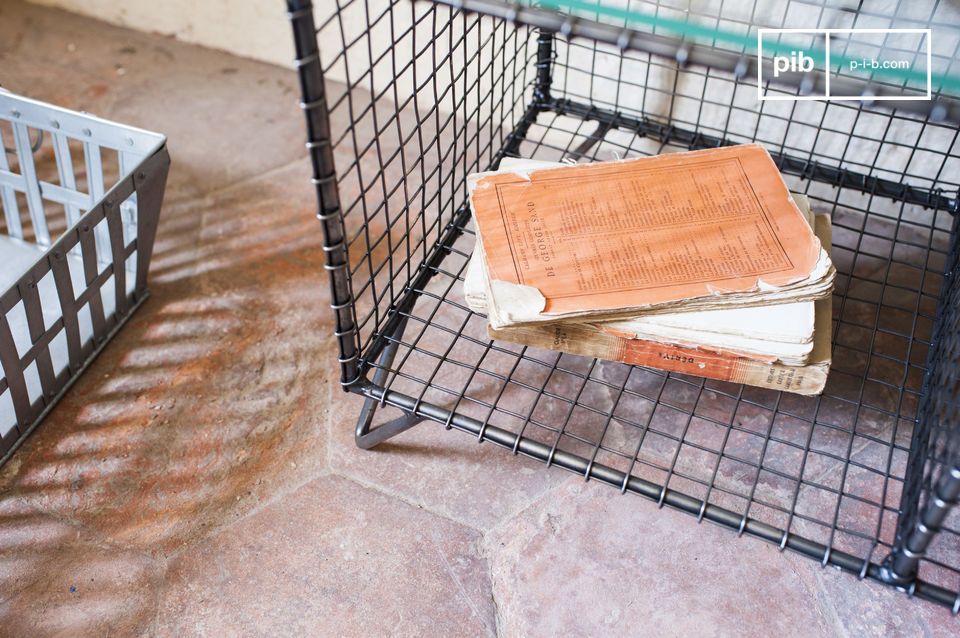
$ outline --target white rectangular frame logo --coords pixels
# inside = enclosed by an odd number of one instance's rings
[[[926,95],[873,96],[869,99],[876,101],[905,101],[928,100],[932,99],[932,29],[889,28],[889,29],[858,28],[836,29],[828,28],[796,29],[760,28],[757,35],[758,41],[758,97],[759,101],[852,100],[861,100],[864,96],[834,96],[830,94],[830,42],[832,34],[869,33],[885,34],[894,33],[912,33],[925,35],[926,53],[926,67],[927,89]],[[799,96],[783,95],[768,96],[764,94],[763,73],[763,38],[765,34],[782,34],[785,33],[810,34],[824,34],[824,56],[825,60],[824,81],[825,90],[824,95]]]

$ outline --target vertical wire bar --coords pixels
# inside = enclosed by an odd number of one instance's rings
[[[960,498],[960,466],[944,467],[934,488],[913,529],[902,545],[892,554],[888,564],[892,582],[910,581],[916,577],[921,559],[940,531],[945,520]]]
[[[372,142],[376,152],[378,173],[371,181],[371,192],[374,187],[373,181],[379,182],[382,195],[382,203],[378,205],[373,214],[375,217],[382,209],[384,221],[384,230],[377,243],[385,239],[387,246],[387,254],[377,272],[386,265],[388,272],[388,280],[384,288],[383,293],[388,295],[391,305],[397,301],[394,278],[394,264],[393,223],[390,217],[390,194],[388,190],[385,173],[387,169],[381,144],[381,137],[386,135],[386,126],[381,130],[375,101],[371,106],[370,111],[374,136]],[[375,68],[377,64],[373,48],[373,37],[368,33],[366,39],[366,50],[370,69],[369,74],[370,92],[373,102],[377,99],[377,87],[375,83]],[[370,9],[369,3],[364,3],[367,25],[371,24]],[[391,56],[395,56],[395,51],[392,45],[389,49]],[[395,73],[392,82],[395,87],[397,80]],[[399,124],[399,114],[394,114]],[[391,27],[394,20],[389,20]],[[392,3],[388,10],[392,11]]]
[[[406,144],[408,140],[404,137],[400,114],[399,112],[395,114],[394,120],[399,148],[398,153],[402,177],[400,185],[403,192],[404,241],[405,257],[402,267],[406,270],[406,281],[412,280],[411,259],[411,220],[410,216],[411,196],[408,186],[408,170],[406,158]],[[411,58],[409,67],[404,67],[404,74],[407,68],[412,70],[416,65],[416,48],[415,44],[416,18],[416,11],[414,3],[409,3],[411,28],[399,37],[401,42],[408,34],[414,42],[411,46]],[[400,96],[398,92],[398,81],[400,77],[397,65],[397,52],[392,48],[391,53],[391,67],[394,80],[391,87],[395,104],[400,104]],[[389,24],[392,42],[398,42],[393,14],[393,8],[391,4]],[[405,104],[413,103],[412,107],[416,114],[416,97],[417,89],[415,79],[411,86],[412,96]],[[419,126],[419,119],[415,114],[416,122],[415,127]]]
[[[53,144],[59,179],[61,186],[73,192],[77,192],[76,178],[74,172],[71,152],[69,146],[68,138],[60,133],[52,133]],[[79,221],[81,213],[80,207],[72,203],[64,203],[67,222],[67,227],[72,226]]]
[[[21,174],[25,181],[25,194],[36,240],[39,245],[49,246],[51,240],[45,216],[43,202],[39,188],[39,182],[33,158],[33,153],[29,138],[29,131],[26,125],[13,122],[13,131],[15,144],[20,165]]]
[[[884,480],[879,501],[879,514],[874,531],[875,543],[880,539],[886,508],[886,501],[894,454],[896,439],[904,398],[904,393],[910,373],[910,363],[918,328],[916,319],[920,316],[927,276],[930,271],[929,265],[925,263],[917,291],[916,302],[912,310],[914,314],[909,331],[911,338],[907,344],[907,350],[903,357],[905,363],[903,373],[899,381],[896,421],[890,434],[891,439],[887,454],[884,475]],[[904,213],[904,205],[901,206],[887,257],[888,265],[881,291],[886,290],[886,283],[890,276],[890,265],[896,262],[897,237],[899,236]],[[929,122],[924,120],[917,135],[916,147],[912,149],[904,166],[911,166],[923,133]],[[924,248],[926,254],[930,254],[933,248],[934,233],[932,229]],[[932,213],[931,228],[934,228],[939,208],[935,207]],[[920,439],[917,423],[919,412],[914,414],[914,432]],[[873,162],[875,166],[879,160],[879,155],[882,151],[883,144],[880,144]],[[889,122],[882,140],[887,141],[891,128]],[[862,403],[863,393],[861,388],[860,400]],[[883,291],[879,297],[883,299]]]
[[[123,222],[123,242],[125,246],[136,237],[136,233],[138,202],[137,193],[135,191],[132,195],[120,204],[121,218]],[[126,151],[118,151],[119,175],[119,179],[122,180],[145,158],[140,155]],[[127,266],[132,268],[133,264]]]
[[[30,401],[25,379],[24,370],[21,366],[17,348],[6,313],[0,311],[0,363],[13,402],[18,432],[22,434],[24,430],[32,421],[34,416]]]
[[[14,415],[14,421],[7,431],[0,433],[0,454],[4,455],[15,445],[20,441],[21,435],[19,430],[16,424],[16,420]],[[0,397],[6,391],[6,387],[0,392]]]
[[[96,281],[99,271],[97,252],[98,248],[90,225],[85,225],[81,230],[80,242],[85,284],[84,289],[80,294],[88,296],[87,302],[93,327],[92,341],[95,347],[99,340],[103,338],[106,332],[105,325],[105,318],[101,293],[98,288],[87,294]]]
[[[361,237],[364,253],[362,257],[367,273],[367,280],[360,289],[361,297],[370,296],[370,307],[362,321],[363,327],[373,318],[373,334],[381,329],[381,295],[378,291],[376,275],[378,271],[374,263],[373,254],[376,241],[371,239],[370,225],[371,217],[366,195],[370,187],[364,177],[362,160],[367,148],[362,148],[358,138],[357,129],[365,114],[375,107],[373,101],[369,106],[358,111],[354,89],[365,76],[362,72],[359,78],[352,79],[351,68],[346,57],[350,48],[358,44],[359,38],[349,43],[348,29],[343,12],[350,2],[344,4],[337,0],[337,21],[341,40],[344,44],[344,77],[346,88],[345,97],[350,124],[347,130],[353,151],[353,160],[346,172],[355,174],[359,195],[350,208],[355,208],[358,204],[363,218],[361,230],[353,235],[351,243]],[[319,89],[323,95],[324,110],[326,110],[325,88],[315,35],[304,34],[314,43],[307,42],[306,46],[314,50],[320,72]],[[357,355],[359,359],[360,328],[354,320],[353,329],[356,333]],[[339,190],[337,186],[337,206],[341,223],[345,214],[340,207]],[[335,181],[336,170],[332,163],[325,169],[330,171],[331,179]],[[351,305],[356,313],[356,301],[351,290]],[[326,137],[330,138],[329,123],[329,113],[325,119],[328,129]],[[308,65],[311,58],[302,58],[298,52],[298,59],[304,59]],[[308,141],[308,148],[312,150],[313,141]],[[319,186],[318,177],[314,175],[315,185]],[[364,36],[369,39],[370,35],[367,31]],[[308,103],[305,97],[303,103]],[[329,139],[326,144],[332,144]],[[346,132],[342,139],[347,137]],[[310,9],[312,18],[312,5]]]
[[[124,230],[119,207],[114,204],[109,204],[105,202],[104,207],[112,256],[115,302],[115,314],[118,319],[127,314],[126,277],[126,260],[124,254]]]
[[[11,185],[0,185],[0,199],[4,212],[8,235],[18,239],[23,239],[23,232],[19,208],[16,198],[16,192]],[[0,130],[0,171],[11,172],[10,166],[6,156],[6,147],[4,143],[2,128]]]
[[[19,287],[26,317],[31,345],[35,346],[44,337],[45,329],[45,323],[39,289],[39,279],[32,279]],[[49,346],[38,349],[35,359],[41,387],[40,404],[45,405],[47,399],[55,395],[55,378]],[[25,369],[29,365],[22,365]]]
[[[89,209],[94,208],[104,195],[104,180],[102,158],[99,145],[93,142],[84,142],[84,151],[89,193]],[[96,241],[96,251],[98,262],[103,263],[109,262],[110,257],[109,246],[109,234],[106,225],[100,223],[95,227]]]
[[[51,268],[57,292],[63,320],[68,352],[68,368],[72,374],[80,369],[82,363],[81,354],[82,356],[78,311],[75,293],[69,269],[69,262],[64,254],[57,251],[52,254]],[[79,243],[75,248],[70,250],[71,253],[79,253]]]
[[[883,579],[891,584],[905,584],[915,581],[923,554],[938,532],[946,515],[957,500],[960,493],[960,468],[947,466],[948,460],[957,463],[958,459],[945,459],[938,482],[933,488],[924,507],[920,509],[920,499],[924,491],[923,484],[928,478],[926,468],[929,458],[931,430],[950,426],[938,422],[936,401],[946,402],[957,401],[955,397],[939,395],[950,391],[945,381],[936,379],[945,373],[943,366],[957,366],[957,361],[938,359],[939,349],[945,347],[944,337],[956,339],[956,335],[943,334],[950,329],[947,319],[948,313],[958,313],[957,307],[943,307],[957,302],[960,270],[960,221],[955,218],[953,223],[950,256],[941,285],[940,298],[921,391],[921,401],[915,423],[899,514],[895,547],[884,562]]]
[[[169,155],[165,147],[141,163],[133,176],[133,185],[137,198],[136,224],[135,231],[136,250],[134,295],[138,298],[145,294],[148,269],[152,257],[159,221],[159,217],[164,195],[170,161]]]

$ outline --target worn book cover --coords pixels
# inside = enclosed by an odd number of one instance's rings
[[[621,336],[715,350],[752,358],[769,363],[777,361],[790,365],[805,365],[813,349],[814,315],[814,301],[803,301],[764,306],[741,307],[683,312],[681,307],[676,312],[659,314],[643,314],[625,319],[604,322],[601,327]],[[466,302],[473,310],[486,314],[488,310],[486,288],[481,263],[482,251],[478,245],[471,258],[465,274],[463,291]],[[499,166],[501,171],[520,171],[561,166],[559,163],[525,159],[504,158]],[[814,224],[814,217],[807,199],[803,194],[793,193],[792,197],[804,215],[806,223],[812,228]]]
[[[767,304],[819,298],[829,294],[833,268],[765,149],[758,145],[743,145],[645,158],[562,167],[479,174],[471,178],[471,201],[478,232],[478,248],[484,252],[490,322],[496,328],[577,317],[610,318],[635,316],[640,310],[669,312],[682,305],[688,309]]]
[[[599,327],[612,333],[629,338],[671,343],[681,346],[709,349],[768,362],[778,362],[789,365],[806,365],[813,350],[815,314],[813,300],[752,307],[740,307],[664,314],[642,315],[633,318],[597,323]],[[806,195],[791,193],[810,228],[814,228],[815,218]],[[820,238],[824,248],[829,252],[829,246]]]
[[[814,347],[807,364],[799,366],[786,365],[779,362],[764,362],[733,353],[626,337],[595,324],[563,323],[518,326],[498,330],[488,326],[489,335],[493,338],[577,355],[617,361],[714,379],[809,395],[821,393],[826,383],[831,361],[832,300],[828,297],[815,302]],[[821,215],[816,217],[817,235],[829,250],[831,231],[829,216]]]

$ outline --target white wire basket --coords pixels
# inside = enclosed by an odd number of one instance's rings
[[[39,423],[147,296],[146,277],[152,252],[169,163],[165,136],[25,98],[0,89],[0,340],[0,463],[4,462]]]

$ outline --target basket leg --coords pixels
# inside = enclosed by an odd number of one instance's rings
[[[423,418],[411,413],[405,413],[373,429],[372,420],[381,402],[369,396],[365,401],[357,422],[355,433],[355,441],[357,446],[362,449],[370,449],[422,422]],[[372,381],[374,385],[383,386],[398,349],[400,341],[406,326],[405,317],[398,325],[395,333],[396,338],[391,340],[385,347],[379,358],[379,367],[375,373]]]
[[[891,584],[903,586],[912,582],[916,578],[920,560],[936,536],[951,510],[960,500],[960,466],[945,467],[912,530],[906,538],[884,561],[881,572],[883,580]]]

